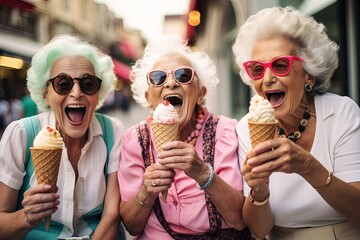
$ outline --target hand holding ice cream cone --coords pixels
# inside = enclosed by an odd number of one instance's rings
[[[62,153],[63,143],[62,138],[57,130],[49,126],[44,127],[34,139],[33,147],[30,148],[31,155],[36,177],[38,184],[47,184],[51,186],[50,193],[55,193],[57,190],[57,186],[56,186],[60,163]],[[45,218],[46,226],[47,231],[50,227],[51,215]]]
[[[151,126],[158,154],[162,151],[161,146],[166,143],[172,141],[176,140],[178,132],[179,122],[179,117],[177,112],[175,108],[166,100],[157,106],[153,114]],[[166,203],[168,190],[162,192],[163,199]]]

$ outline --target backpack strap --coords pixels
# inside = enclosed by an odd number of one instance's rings
[[[17,209],[21,209],[22,208],[22,204],[21,204],[23,197],[24,192],[30,187],[29,182],[34,170],[33,164],[31,159],[30,148],[33,144],[34,139],[37,134],[40,130],[40,123],[38,117],[39,116],[30,116],[32,117],[27,117],[22,119],[24,126],[26,134],[26,142],[25,157],[24,166],[25,174],[21,188],[20,188],[18,196]]]
[[[106,146],[107,150],[107,156],[104,171],[104,172],[107,176],[108,170],[108,165],[110,153],[114,144],[114,139],[113,128],[112,123],[109,117],[104,115],[104,114],[99,113],[95,113],[95,115],[97,118],[101,126],[103,134],[103,136],[102,136]]]

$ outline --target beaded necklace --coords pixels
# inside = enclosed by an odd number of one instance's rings
[[[304,132],[307,125],[308,125],[308,121],[310,118],[310,112],[307,105],[306,104],[306,109],[304,114],[303,115],[303,119],[301,119],[300,124],[298,127],[298,131],[296,131],[293,133],[289,133],[288,136],[286,136],[284,130],[278,126],[277,129],[277,134],[282,137],[286,137],[292,141],[295,142],[302,136],[302,132]]]
[[[196,140],[199,135],[202,128],[203,122],[204,124],[205,117],[205,113],[202,107],[198,107],[196,111],[197,115],[196,123],[195,128],[189,135],[185,141],[184,142],[188,143],[192,142],[196,142]]]

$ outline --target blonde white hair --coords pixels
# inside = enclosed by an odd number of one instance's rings
[[[235,56],[235,60],[240,69],[240,75],[244,83],[248,85],[252,85],[252,80],[246,73],[242,63],[251,59],[254,46],[261,39],[279,36],[284,36],[295,44],[297,51],[297,55],[303,58],[302,64],[307,73],[316,78],[314,88],[315,92],[322,93],[327,91],[331,83],[331,78],[335,70],[338,66],[338,56],[337,54],[339,47],[334,41],[330,40],[326,33],[326,29],[324,25],[315,21],[313,18],[292,7],[274,7],[264,9],[249,17],[247,21],[240,28],[235,42],[233,46],[233,52]]]
[[[148,43],[144,50],[143,58],[137,60],[131,71],[130,77],[132,81],[131,88],[135,101],[147,109],[149,105],[145,97],[145,92],[148,90],[147,73],[152,70],[154,64],[162,58],[170,54],[177,54],[182,56],[188,60],[191,64],[191,65],[199,79],[200,85],[205,87],[209,90],[216,87],[219,81],[215,64],[214,63],[207,54],[201,51],[192,51],[183,39],[177,35],[167,35],[159,40]]]

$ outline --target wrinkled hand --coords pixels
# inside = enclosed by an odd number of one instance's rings
[[[270,175],[274,172],[294,173],[301,174],[306,171],[307,168],[311,162],[311,154],[298,145],[286,138],[278,138],[276,139],[270,140],[260,143],[253,149],[247,153],[247,158],[242,169],[242,173],[249,186],[254,188],[259,187],[264,184],[268,184]]]
[[[24,198],[22,202],[23,208],[24,206],[24,211],[28,224],[33,228],[37,227],[40,223],[42,219],[54,213],[58,209],[57,207],[60,201],[59,202],[60,195],[55,193],[49,193],[50,189],[51,189],[50,185],[39,184],[27,190],[24,194]]]
[[[151,165],[145,169],[144,175],[144,179],[143,184],[147,193],[153,196],[153,197],[158,196],[159,192],[165,191],[166,190],[171,187],[171,185],[174,181],[175,171],[172,169],[164,166],[158,163]]]
[[[167,143],[162,146],[163,151],[158,155],[159,161],[162,165],[168,168],[175,169],[179,169],[184,171],[186,175],[196,180],[205,172],[208,172],[208,167],[198,155],[193,145],[191,144],[179,141],[174,141]]]

